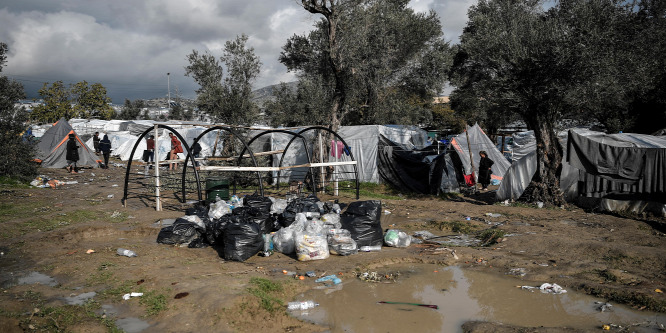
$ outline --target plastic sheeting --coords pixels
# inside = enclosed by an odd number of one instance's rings
[[[453,163],[449,156],[445,153],[439,154],[432,149],[412,150],[402,145],[393,142],[381,135],[378,156],[378,168],[381,179],[399,189],[424,194],[438,194],[460,191]]]
[[[509,167],[510,164],[500,151],[496,147],[494,143],[490,140],[479,126],[476,124],[471,127],[467,127],[467,131],[469,135],[469,146],[468,143],[467,134],[463,132],[451,139],[451,145],[457,153],[460,159],[466,175],[473,173],[478,179],[478,168],[480,159],[479,152],[486,151],[490,159],[494,161],[492,172],[491,178],[501,180]],[[470,147],[474,165],[474,170],[472,170],[470,159]]]

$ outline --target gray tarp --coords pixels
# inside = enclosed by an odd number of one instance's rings
[[[573,167],[585,171],[579,180],[584,183],[581,189],[581,195],[592,197],[601,197],[611,193],[662,194],[666,191],[666,138],[648,135],[631,133],[607,134],[596,132],[576,130],[570,130],[568,139],[567,160]]]
[[[470,158],[469,148],[471,148],[474,165],[475,180],[478,179],[478,168],[480,159],[479,152],[483,150],[487,152],[489,158],[494,161],[492,168],[492,179],[502,180],[510,164],[500,151],[496,147],[494,143],[490,140],[479,126],[476,124],[471,127],[466,127],[469,134],[469,146],[467,136],[464,132],[451,139],[451,144],[460,158],[464,168],[464,172],[467,176],[472,172]]]

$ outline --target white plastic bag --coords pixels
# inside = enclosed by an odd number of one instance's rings
[[[211,203],[208,215],[211,219],[218,219],[223,216],[229,214],[231,214],[231,209],[225,201],[221,200],[214,203]]]
[[[384,242],[387,246],[396,247],[408,247],[411,243],[411,237],[404,232],[395,229],[391,229],[386,232],[384,238]]]
[[[299,261],[305,261],[325,259],[330,257],[326,236],[318,234],[296,233],[296,247],[297,257]]]

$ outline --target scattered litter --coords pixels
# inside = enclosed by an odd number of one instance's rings
[[[420,239],[425,240],[426,240],[437,237],[437,236],[428,231],[416,231],[413,236]]]
[[[361,280],[366,282],[383,283],[392,283],[396,282],[396,279],[400,276],[400,272],[380,274],[381,273],[366,271],[368,272],[361,272],[357,273],[357,277]]]
[[[520,276],[522,277],[526,275],[526,269],[524,268],[513,268],[509,270],[508,274],[511,275]]]
[[[114,211],[110,217],[113,218],[118,218],[122,216],[122,213],[118,211]]]
[[[96,251],[92,249],[88,249],[86,252],[87,254],[91,254],[96,252]]]
[[[297,272],[284,270],[282,271],[284,275],[291,276],[296,275],[296,273]]]
[[[310,277],[315,277],[316,275],[317,274],[313,271],[307,271],[305,274],[305,276]]]
[[[597,301],[594,303],[598,305],[597,308],[598,311],[603,312],[612,311],[612,309],[613,305],[607,302]]]
[[[121,248],[118,248],[117,251],[117,255],[125,256],[130,257],[135,257],[137,256],[135,252],[134,251]]]
[[[114,198],[114,194],[110,194],[106,197],[109,198]]]
[[[128,300],[132,297],[138,297],[143,296],[143,293],[133,292],[125,294],[122,296],[123,300]]]
[[[305,301],[301,302],[289,302],[287,306],[288,310],[305,310],[313,308],[319,305],[318,303],[314,303],[313,301]]]
[[[464,218],[466,219],[464,220],[470,221],[471,219],[472,218],[468,216]]]
[[[496,213],[487,213],[484,215],[495,218],[503,216],[501,215],[503,214]]]
[[[503,205],[505,206],[509,206],[509,199],[507,199],[503,201]]]
[[[91,173],[91,176],[94,177],[95,175],[95,173]]]
[[[118,185],[117,184],[113,184],[112,187],[118,187]]]
[[[359,249],[359,251],[364,252],[381,251],[381,245],[376,245],[374,246],[361,246]]]
[[[389,229],[386,233],[384,237],[384,242],[387,246],[396,247],[408,247],[411,243],[411,237],[405,233],[405,232],[393,229]]]
[[[395,302],[379,301],[378,304],[391,304],[410,305],[417,306],[426,307],[434,309],[438,309],[438,306],[436,305],[422,304],[417,303],[399,302]]]
[[[539,201],[536,203],[538,208],[543,208],[544,204],[544,203]]]
[[[663,293],[664,292],[660,289],[655,289],[655,292],[659,293]]]
[[[526,289],[532,291],[534,290],[532,289],[538,289],[543,293],[562,294],[568,292],[560,286],[554,283],[553,284],[547,283],[545,283],[538,287],[528,286],[518,286],[522,289]]]
[[[321,282],[325,282],[330,281],[335,285],[340,284],[342,280],[335,275],[327,275],[316,280],[314,281],[318,283]]]
[[[388,210],[384,210],[384,214],[387,215],[392,213]]]

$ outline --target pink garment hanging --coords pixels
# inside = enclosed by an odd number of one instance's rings
[[[343,142],[339,141],[331,140],[331,144],[330,155],[336,158],[341,158],[344,146]]]

